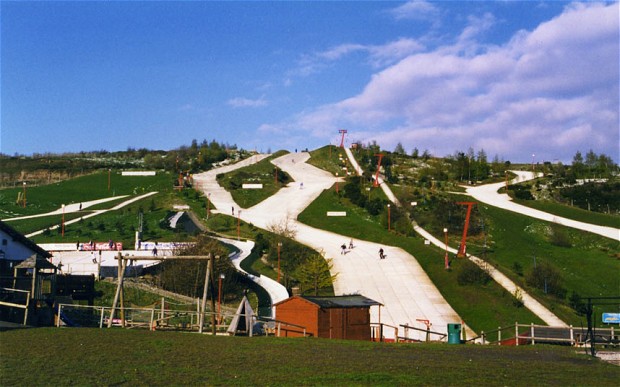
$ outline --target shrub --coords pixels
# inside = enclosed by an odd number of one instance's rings
[[[554,224],[551,226],[550,237],[550,242],[554,245],[560,247],[572,247],[571,239],[569,234],[566,229]]]
[[[457,276],[457,280],[458,284],[462,286],[469,285],[484,285],[488,283],[491,279],[491,277],[487,271],[483,269],[473,262],[469,260],[465,260],[458,270]]]
[[[374,216],[378,215],[383,211],[385,206],[383,201],[377,198],[374,198],[367,202],[366,207],[366,209],[370,215]]]
[[[514,293],[513,296],[513,304],[514,306],[519,308],[524,306],[523,297],[523,295],[521,289],[517,288]]]
[[[518,262],[514,262],[512,268],[515,273],[519,276],[523,276],[523,269],[522,265]]]
[[[551,294],[556,296],[563,299],[566,295],[566,290],[561,283],[563,282],[560,271],[554,266],[546,262],[544,262],[539,264],[530,271],[526,277],[526,281],[529,285],[541,290],[546,294]]]

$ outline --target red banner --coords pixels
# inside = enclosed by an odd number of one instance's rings
[[[116,242],[111,241],[107,242],[93,242],[81,243],[78,248],[83,251],[100,251],[98,250],[107,251],[121,251],[123,248],[122,242]]]

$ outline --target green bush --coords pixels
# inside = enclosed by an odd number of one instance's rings
[[[473,262],[469,260],[465,260],[459,268],[457,274],[457,280],[458,284],[462,286],[469,285],[486,285],[491,279],[491,277],[487,271],[483,269]]]
[[[546,294],[551,294],[556,296],[563,299],[566,295],[566,289],[562,286],[563,280],[560,271],[553,265],[547,262],[541,262],[527,274],[526,279],[527,284],[541,290]]]
[[[553,245],[561,247],[572,247],[572,244],[570,236],[566,229],[562,227],[552,223],[550,235],[550,241]]]

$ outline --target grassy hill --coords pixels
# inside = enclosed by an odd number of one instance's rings
[[[38,328],[0,332],[0,376],[3,385],[138,385],[142,386],[233,385],[345,385],[349,386],[378,385],[496,385],[526,386],[541,385],[582,385],[617,386],[618,367],[587,356],[583,351],[574,348],[542,345],[513,347],[431,344],[395,344],[304,338],[293,339],[269,337],[228,337],[169,332],[154,332],[116,329],[60,328]]]

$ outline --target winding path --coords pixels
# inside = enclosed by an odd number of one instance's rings
[[[445,300],[413,256],[402,249],[359,240],[354,241],[355,247],[342,254],[340,248],[343,243],[348,244],[350,237],[313,228],[296,221],[298,214],[320,195],[323,190],[329,189],[337,179],[327,172],[305,163],[311,156],[307,153],[292,153],[273,160],[274,164],[291,175],[295,181],[282,188],[279,192],[253,207],[246,209],[239,208],[227,191],[217,185],[214,177],[223,170],[217,169],[193,176],[195,184],[203,190],[217,209],[226,214],[231,214],[233,206],[238,217],[259,227],[266,228],[284,222],[296,230],[296,240],[324,253],[325,258],[333,260],[333,274],[338,273],[334,286],[335,294],[340,295],[358,293],[382,303],[384,307],[371,309],[371,320],[396,327],[401,324],[408,324],[413,327],[425,328],[424,324],[416,320],[430,320],[433,325],[432,331],[447,332],[447,323],[460,323],[461,319]],[[394,338],[396,331],[388,329],[384,331],[385,338]],[[415,332],[409,336],[423,341],[424,332]],[[380,248],[385,250],[387,258],[381,261],[377,255]],[[466,325],[467,334],[471,337],[475,333]],[[287,252],[282,252],[284,260]]]
[[[620,229],[609,227],[596,225],[565,218],[551,214],[522,205],[513,202],[509,195],[497,193],[499,189],[505,186],[504,182],[471,187],[466,187],[466,192],[476,200],[493,206],[532,217],[538,219],[597,234],[612,239],[620,241]],[[511,182],[516,183],[533,179],[539,176],[533,172],[523,171],[510,171],[518,176]]]

